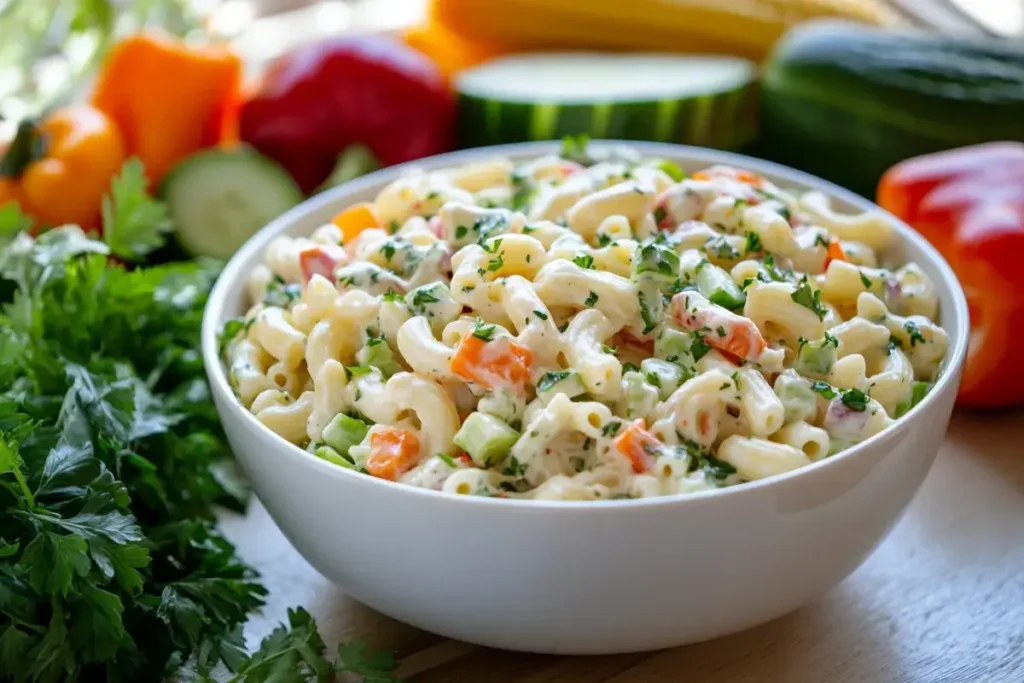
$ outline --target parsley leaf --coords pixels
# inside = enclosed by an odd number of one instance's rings
[[[810,386],[811,390],[825,398],[830,400],[834,398],[837,394],[834,388],[826,382],[820,381],[812,381]]]
[[[864,412],[870,399],[864,392],[858,389],[851,389],[846,391],[842,392],[841,399],[842,403],[852,410],[859,412]]]
[[[486,342],[492,341],[497,327],[493,324],[489,325],[485,325],[481,319],[478,319],[472,333],[473,336]]]
[[[298,283],[287,283],[279,276],[275,276],[268,285],[263,301],[264,305],[277,307],[287,309],[302,296],[302,286]]]
[[[166,236],[172,226],[165,203],[151,197],[146,189],[148,184],[142,162],[134,157],[125,162],[117,176],[112,180],[109,194],[103,198],[101,209],[104,239],[113,255],[129,261],[135,261],[166,244]]]
[[[595,269],[593,256],[589,254],[581,254],[573,257],[573,263],[583,269]]]
[[[859,272],[861,282],[866,289],[870,289],[872,286],[872,282],[863,272]]]
[[[589,295],[583,304],[587,307],[592,307],[596,304],[600,297],[594,292],[590,291]]]
[[[745,247],[745,254],[751,254],[763,251],[763,247],[761,239],[757,233],[748,231],[745,236],[746,240]]]
[[[911,347],[916,346],[917,343],[927,343],[927,340],[916,323],[909,320],[904,323],[904,329],[909,335]]]
[[[790,295],[793,301],[807,308],[816,314],[819,320],[823,320],[827,314],[827,310],[821,302],[821,290],[816,290],[812,291],[808,283],[804,282]]]
[[[537,392],[546,392],[555,386],[555,385],[571,376],[574,372],[571,370],[563,370],[565,371],[551,372],[546,372],[540,379],[537,384]]]
[[[549,318],[548,314],[538,309],[533,311],[533,314],[538,318],[542,320],[548,320]]]
[[[395,291],[393,288],[389,287],[387,291],[382,295],[384,301],[391,302],[404,303],[405,299],[404,295],[401,294]]]

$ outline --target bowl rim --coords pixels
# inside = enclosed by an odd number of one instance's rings
[[[538,141],[480,147],[439,154],[375,171],[309,198],[270,222],[246,241],[225,265],[210,293],[202,318],[201,339],[202,357],[212,392],[220,398],[218,412],[224,422],[224,410],[275,450],[275,457],[285,456],[294,467],[311,467],[326,475],[354,485],[382,487],[379,493],[398,492],[427,497],[423,502],[461,500],[464,505],[494,505],[509,509],[554,509],[584,511],[639,509],[670,505],[698,505],[738,495],[777,488],[797,478],[832,467],[890,441],[913,426],[927,412],[924,408],[938,400],[940,395],[955,389],[966,355],[969,337],[969,312],[966,296],[953,270],[935,247],[908,225],[869,200],[828,181],[790,167],[737,153],[687,145],[641,141],[600,139],[588,142],[593,148],[629,147],[644,155],[701,163],[733,165],[765,174],[806,190],[817,190],[860,209],[879,211],[891,221],[901,244],[911,243],[942,278],[939,284],[950,291],[953,305],[946,330],[955,340],[934,387],[914,410],[873,436],[837,454],[784,473],[734,486],[644,498],[595,501],[573,501],[503,498],[462,495],[380,479],[328,463],[266,428],[247,410],[242,407],[229,384],[225,367],[218,353],[217,335],[229,292],[244,275],[243,264],[261,252],[269,241],[309,214],[341,201],[347,196],[386,184],[411,168],[434,170],[499,156],[529,158],[558,152],[561,141]]]

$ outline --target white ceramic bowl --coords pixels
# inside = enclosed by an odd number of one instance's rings
[[[936,387],[911,414],[869,440],[838,455],[778,477],[726,489],[660,498],[583,503],[496,499],[454,495],[397,484],[332,466],[266,430],[235,399],[216,351],[216,334],[224,320],[244,312],[244,279],[274,236],[308,234],[350,203],[370,199],[401,172],[401,167],[382,170],[317,196],[285,214],[257,234],[230,261],[213,290],[202,325],[203,354],[215,401],[231,444],[268,511],[290,541],[317,570],[374,609],[412,625],[456,639],[507,649],[564,654],[620,653],[677,646],[746,629],[788,613],[835,586],[861,564],[894,525],[924,479],[944,437],[959,382],[968,337],[968,310],[963,292],[950,268],[924,239],[896,220],[903,255],[921,266],[939,288],[941,322],[952,338],[946,368]],[[782,186],[823,190],[843,209],[875,209],[870,202],[815,177],[756,159],[699,148],[629,142],[643,153],[671,158],[689,172],[720,162],[758,171]],[[426,169],[449,167],[499,154],[522,160],[557,150],[557,143],[530,143],[451,153],[416,162]]]

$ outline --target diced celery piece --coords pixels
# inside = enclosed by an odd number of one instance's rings
[[[746,300],[746,295],[732,279],[730,275],[723,269],[710,263],[705,262],[700,268],[696,277],[696,284],[699,291],[713,303],[731,310],[736,310],[742,307]]]
[[[799,349],[794,362],[794,367],[801,375],[816,376],[823,376],[828,374],[837,359],[837,351],[838,343],[834,337],[827,335],[822,339],[803,343]]]
[[[470,414],[454,437],[453,442],[467,453],[479,467],[488,467],[504,459],[519,437],[519,432],[494,416],[478,412]]]
[[[321,445],[315,449],[314,453],[319,458],[331,463],[347,469],[355,469],[353,463],[343,456],[335,449],[328,445]]]
[[[659,399],[659,392],[657,388],[645,380],[644,376],[641,372],[631,371],[624,374],[622,379],[623,397],[625,412],[628,418],[646,417],[652,413]]]
[[[816,416],[818,403],[817,394],[812,390],[810,382],[792,370],[788,370],[779,375],[774,384],[774,390],[784,407],[784,422],[788,424],[800,421],[811,421]]]
[[[898,418],[903,416],[919,403],[927,394],[933,386],[931,382],[913,381],[911,395],[907,401],[902,402],[897,406],[894,417]]]
[[[655,358],[649,358],[641,361],[641,370],[646,381],[657,388],[660,400],[664,400],[676,390],[683,381],[684,373],[681,367],[671,362]]]
[[[323,431],[322,440],[329,446],[342,455],[348,455],[351,447],[360,444],[365,437],[369,429],[368,425],[358,419],[339,413],[331,421]]]
[[[373,339],[357,353],[357,360],[361,364],[378,368],[386,379],[404,370],[395,358],[392,350],[384,339]]]
[[[687,378],[691,375],[694,362],[691,352],[692,336],[688,333],[676,329],[664,327],[655,340],[654,349],[654,356],[680,366],[686,371]]]

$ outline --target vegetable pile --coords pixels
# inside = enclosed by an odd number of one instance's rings
[[[19,681],[161,680],[187,664],[204,681],[219,663],[236,672],[233,681],[324,681],[336,671],[354,671],[376,681],[389,680],[395,663],[388,655],[367,655],[361,645],[343,645],[336,665],[325,659],[323,644],[309,615],[300,610],[289,614],[289,627],[277,629],[251,658],[244,653],[241,626],[262,603],[266,590],[213,525],[216,504],[243,511],[247,490],[237,476],[206,383],[198,347],[202,309],[220,263],[203,259],[128,270],[111,256],[138,257],[160,247],[166,225],[166,207],[146,194],[142,164],[133,159],[121,170],[103,204],[104,243],[71,226],[29,237],[32,220],[9,204],[0,210],[0,549],[0,675]]]

